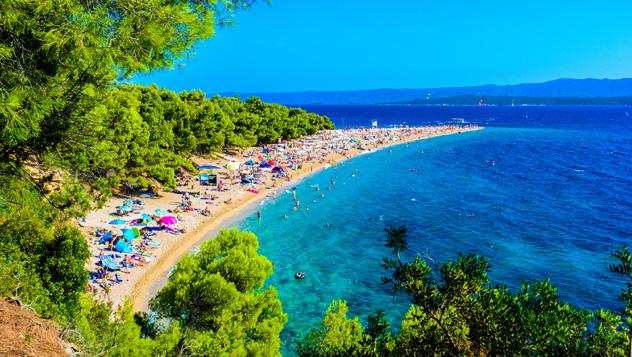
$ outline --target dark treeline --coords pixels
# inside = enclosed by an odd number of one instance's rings
[[[198,91],[177,93],[152,86],[147,87],[126,85],[113,89],[110,96],[90,113],[92,131],[89,137],[90,144],[73,150],[65,158],[63,167],[70,168],[84,180],[102,190],[117,186],[126,181],[146,186],[153,179],[171,188],[175,186],[174,171],[179,167],[193,172],[194,168],[188,158],[192,155],[209,155],[228,147],[245,147],[276,142],[280,139],[291,139],[313,134],[320,130],[335,128],[329,119],[300,109],[265,103],[254,97],[244,101],[237,98],[206,97],[204,93]],[[54,153],[48,156],[53,164],[57,157]]]

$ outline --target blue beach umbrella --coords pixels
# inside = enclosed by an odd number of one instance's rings
[[[122,206],[117,206],[116,208],[123,211],[132,211],[132,208],[128,206],[124,205]]]
[[[123,201],[123,205],[128,206],[130,206],[134,204],[134,201],[130,199],[127,199]]]
[[[145,213],[144,212],[141,216],[141,218],[147,221],[147,222],[151,222],[153,220],[151,216]]]
[[[200,165],[196,167],[199,169],[220,169],[221,167],[213,165]]]
[[[122,228],[123,236],[126,240],[131,241],[137,237],[137,236],[136,232],[133,229],[125,228],[123,230]]]
[[[109,224],[116,225],[121,225],[127,223],[123,220],[119,219],[115,219],[111,221],[110,220]]]

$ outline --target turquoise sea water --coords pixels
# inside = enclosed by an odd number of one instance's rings
[[[565,300],[586,308],[619,308],[618,295],[623,282],[607,271],[610,252],[620,244],[632,244],[632,134],[630,122],[610,123],[579,126],[575,124],[489,127],[481,131],[424,140],[353,158],[337,168],[329,168],[306,179],[296,187],[302,210],[293,213],[291,195],[287,193],[261,206],[262,218],[259,223],[255,214],[236,225],[258,234],[262,252],[275,264],[275,272],[268,282],[277,288],[289,319],[283,334],[285,356],[293,354],[296,339],[324,316],[326,307],[334,299],[346,299],[352,313],[364,318],[377,309],[385,310],[396,329],[410,304],[405,296],[394,296],[379,280],[384,274],[380,259],[391,254],[384,246],[384,228],[390,224],[408,226],[410,234],[409,250],[404,258],[419,256],[435,262],[453,259],[458,252],[474,252],[486,256],[492,264],[491,280],[496,283],[505,282],[515,289],[521,281],[550,278]],[[296,271],[307,271],[307,278],[299,281],[292,278]],[[327,190],[333,176],[337,185]]]

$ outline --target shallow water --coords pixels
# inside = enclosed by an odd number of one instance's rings
[[[492,264],[491,280],[495,283],[505,282],[514,289],[523,281],[549,278],[558,288],[563,299],[586,308],[619,308],[618,295],[623,282],[608,271],[609,255],[619,244],[632,244],[632,222],[629,217],[632,205],[632,125],[608,112],[598,119],[603,121],[559,121],[560,116],[573,119],[573,113],[585,113],[570,107],[571,113],[552,112],[556,122],[550,125],[545,121],[533,125],[489,127],[481,131],[419,141],[351,159],[337,169],[331,168],[306,179],[296,187],[302,210],[293,213],[291,195],[287,193],[261,206],[262,220],[258,221],[255,213],[236,225],[256,233],[259,237],[262,252],[275,264],[275,272],[268,282],[277,288],[289,319],[283,334],[285,356],[293,354],[296,339],[324,316],[326,307],[334,299],[347,299],[351,313],[364,318],[377,309],[385,310],[396,329],[410,304],[404,296],[395,296],[379,281],[385,272],[380,265],[382,257],[391,255],[384,245],[384,228],[390,224],[408,226],[410,235],[409,249],[404,258],[422,257],[436,262],[455,258],[457,252],[473,252],[486,256]],[[308,276],[302,281],[292,277],[296,271],[306,271]],[[333,176],[336,182],[335,188],[330,184]]]

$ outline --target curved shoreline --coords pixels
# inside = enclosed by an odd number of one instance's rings
[[[129,289],[125,295],[129,296],[135,311],[144,311],[148,309],[148,303],[151,298],[167,281],[168,274],[177,264],[184,255],[189,253],[205,241],[215,237],[206,237],[214,231],[224,228],[226,223],[243,213],[256,202],[262,200],[270,193],[290,184],[295,184],[305,178],[318,173],[333,163],[339,163],[363,154],[368,154],[376,152],[385,148],[431,138],[456,134],[484,129],[481,127],[471,127],[433,135],[417,135],[401,140],[380,145],[370,151],[354,149],[349,151],[346,156],[335,154],[330,154],[323,163],[314,163],[295,172],[292,180],[278,187],[262,189],[258,194],[238,201],[216,216],[209,222],[199,224],[194,230],[184,235],[181,243],[161,254],[153,264],[140,274],[135,284],[130,284]]]

